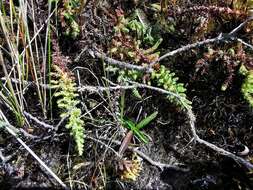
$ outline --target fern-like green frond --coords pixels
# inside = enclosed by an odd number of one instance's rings
[[[242,85],[241,90],[245,99],[246,99],[249,103],[253,108],[253,71],[249,71],[246,75],[246,77]]]
[[[178,79],[179,78],[175,77],[175,73],[169,71],[166,67],[162,65],[159,71],[153,71],[151,77],[152,80],[157,83],[157,86],[163,87],[163,89],[167,90],[177,95],[178,97],[172,95],[167,97],[169,100],[179,106],[183,109],[186,107],[191,107],[191,101],[189,101],[186,97],[186,93],[185,95],[186,89],[183,83],[178,83]]]
[[[53,87],[58,89],[59,91],[54,94],[54,96],[58,98],[57,103],[58,106],[62,111],[60,115],[61,118],[68,118],[68,122],[66,126],[70,131],[71,136],[74,138],[79,155],[83,155],[84,137],[84,127],[83,129],[84,122],[81,118],[81,110],[76,106],[81,102],[77,99],[78,95],[76,85],[69,73],[65,72],[58,67],[59,66],[53,65],[54,69],[56,73],[52,74],[55,76],[58,76],[57,80],[53,80]]]

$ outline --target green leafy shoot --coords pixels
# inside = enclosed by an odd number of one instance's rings
[[[139,122],[136,126],[137,129],[139,130],[146,126],[153,120],[157,117],[158,113],[157,111],[153,113]]]
[[[132,131],[133,131],[134,135],[140,140],[146,144],[148,143],[148,138],[143,132],[139,131],[146,126],[153,120],[157,117],[158,112],[157,111],[153,113],[147,117],[142,120],[137,124],[131,120],[124,120],[124,123],[127,128]]]
[[[246,70],[248,69],[243,65],[242,65],[240,69],[240,73],[246,76],[245,77],[245,78],[242,85],[241,90],[242,93],[245,99],[247,100],[251,107],[253,107],[253,71]]]
[[[134,134],[138,139],[146,144],[148,143],[148,139],[145,134],[138,129],[133,121],[129,120],[125,120],[125,126],[134,133]]]

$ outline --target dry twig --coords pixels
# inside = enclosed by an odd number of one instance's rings
[[[130,69],[137,70],[149,73],[153,71],[153,69],[148,67],[141,66],[135,65],[120,61],[114,59],[106,56],[104,53],[101,53],[97,51],[92,51],[94,50],[88,49],[89,53],[92,57],[96,57],[103,60],[104,61],[109,64],[112,65],[118,66],[119,68]]]
[[[197,134],[195,126],[195,116],[191,109],[189,107],[185,107],[187,111],[186,113],[187,113],[189,120],[191,131],[195,141],[206,146],[220,154],[231,158],[237,162],[245,166],[250,169],[253,169],[253,165],[249,162],[242,158],[215,145],[200,138]],[[118,85],[114,87],[98,87],[90,86],[87,88],[80,87],[79,90],[90,90],[94,92],[95,91],[102,91],[113,90],[124,89],[141,88],[145,88],[159,92],[165,94],[174,96],[180,100],[183,98],[176,94],[165,90],[160,88],[147,85],[134,82],[130,81],[127,81],[135,85],[131,86],[122,86]]]
[[[28,117],[35,122],[40,125],[46,128],[54,130],[56,129],[51,125],[48,124],[41,121],[35,117],[33,116],[29,113],[25,111],[24,110],[24,114],[27,118]]]
[[[228,34],[222,35],[224,34],[221,34],[214,38],[208,39],[198,42],[191,44],[186,45],[182,47],[167,53],[162,56],[157,60],[156,61],[151,63],[150,66],[151,67],[156,63],[168,57],[174,56],[175,55],[189,50],[194,48],[202,46],[208,44],[218,43],[224,41],[232,41],[236,40],[235,36],[237,32],[243,28],[247,23],[253,20],[253,17],[249,17],[242,23],[234,29]]]
[[[104,60],[108,64],[117,66],[121,68],[138,70],[143,72],[150,73],[153,71],[152,67],[154,66],[153,65],[162,60],[168,57],[171,57],[183,52],[185,52],[191,49],[199,47],[204,45],[222,42],[233,41],[237,40],[238,41],[249,47],[252,47],[252,45],[243,43],[243,41],[235,37],[236,33],[240,30],[249,22],[253,20],[253,17],[249,17],[242,23],[230,32],[227,34],[221,34],[214,38],[208,39],[198,42],[191,44],[186,45],[182,47],[167,53],[162,56],[157,60],[151,63],[150,65],[146,66],[139,66],[124,62],[116,60],[106,56],[104,53],[100,53],[96,50],[97,51],[93,51],[90,49],[88,50],[90,54],[94,57],[100,58],[100,59]]]
[[[14,136],[19,143],[34,157],[34,159],[38,161],[38,162],[48,173],[49,174],[65,189],[69,189],[68,188],[60,178],[45,164],[34,152],[34,151],[29,148],[23,140],[19,138],[15,131],[17,130],[16,128],[9,124],[8,120],[6,119],[2,113],[1,114],[1,115],[5,122],[5,129],[13,136]]]

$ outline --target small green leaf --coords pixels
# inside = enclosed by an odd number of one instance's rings
[[[145,134],[141,132],[137,127],[133,127],[132,130],[134,134],[138,139],[146,144],[148,143],[148,137],[147,139],[146,135],[143,135]]]
[[[124,122],[128,125],[125,126],[131,130],[134,128],[135,128],[135,123],[133,121],[129,120],[125,120]]]
[[[134,96],[138,98],[138,99],[142,99],[142,97],[139,92],[135,87],[132,91]]]
[[[136,128],[141,129],[147,125],[153,120],[155,119],[158,113],[157,111],[153,113],[152,114],[145,118],[136,125]]]

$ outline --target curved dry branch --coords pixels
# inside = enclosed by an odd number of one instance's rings
[[[195,122],[196,120],[195,116],[193,112],[190,107],[185,107],[186,109],[186,113],[188,117],[191,131],[194,139],[196,143],[202,144],[222,155],[226,156],[233,159],[233,160],[249,169],[253,169],[253,164],[252,164],[246,160],[236,155],[217,146],[211,143],[200,138],[197,133],[195,126]],[[134,82],[128,81],[134,85],[130,86],[121,86],[119,85],[111,87],[99,87],[93,86],[83,87],[79,87],[79,91],[83,91],[85,90],[94,92],[95,91],[99,92],[103,91],[125,89],[140,88],[144,88],[156,91],[160,93],[166,94],[172,96],[174,96],[183,102],[182,97],[174,93],[160,88]]]

